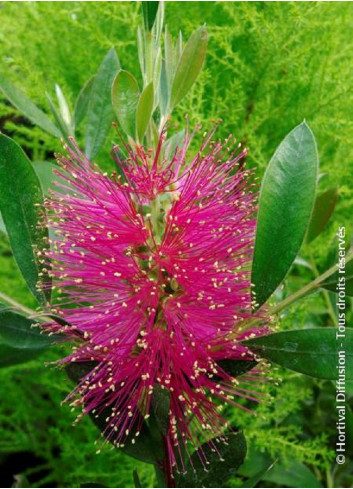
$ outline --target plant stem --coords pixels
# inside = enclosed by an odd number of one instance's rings
[[[335,264],[325,272],[319,276],[314,280],[275,306],[268,311],[270,315],[276,314],[297,300],[301,298],[313,290],[319,287],[321,283],[336,271],[337,271],[337,265]],[[353,259],[353,253],[349,253],[346,259],[346,264]]]
[[[0,294],[0,300],[2,300],[11,305],[16,309],[27,314],[31,315],[36,314],[36,311],[33,310],[19,303],[10,297],[5,294],[1,293]]]
[[[13,307],[16,310],[27,315],[30,319],[42,320],[45,322],[49,322],[53,321],[53,318],[48,316],[42,315],[36,311],[27,307],[20,303],[3,293],[0,293],[0,300],[2,300]]]
[[[326,302],[327,310],[330,316],[333,323],[333,325],[337,326],[337,317],[333,308],[328,291],[324,289],[321,290],[325,301]],[[316,266],[315,261],[313,257],[312,252],[310,252],[310,261],[315,274],[316,278],[319,277],[319,272]]]

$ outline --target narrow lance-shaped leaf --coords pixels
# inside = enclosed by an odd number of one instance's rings
[[[194,83],[202,68],[205,59],[207,46],[207,31],[205,26],[202,26],[193,33],[187,43],[179,60],[172,85],[170,99],[170,108],[174,108],[188,92]]]
[[[54,189],[58,192],[58,188],[53,185],[53,181],[60,181],[61,179],[54,174],[53,171],[55,169],[59,169],[57,165],[51,162],[45,161],[33,161],[32,165],[39,179],[44,196],[49,196],[49,189]],[[2,218],[1,213],[0,212],[0,231],[7,235],[6,228]]]
[[[289,133],[277,149],[268,166],[263,179],[260,192],[258,217],[252,273],[252,282],[256,303],[260,306],[268,299],[286,276],[301,246],[311,216],[315,195],[318,165],[318,154],[314,136],[307,124],[303,122]]]
[[[17,349],[42,349],[47,347],[52,344],[54,340],[58,338],[58,336],[51,336],[44,334],[40,328],[36,326],[37,322],[11,310],[3,309],[0,312],[0,338],[2,343]]]
[[[95,75],[90,92],[90,96],[87,110],[85,136],[85,152],[88,158],[93,159],[96,157],[105,141],[111,126],[114,116],[111,103],[111,87],[115,76],[120,68],[120,64],[115,49],[111,48],[103,60],[96,75]]]
[[[47,228],[39,224],[43,222],[42,213],[43,195],[39,181],[31,163],[21,148],[10,138],[0,133],[0,209],[8,234],[14,257],[25,280],[32,293],[41,303],[45,303],[50,297],[50,288],[41,289],[37,287],[39,280],[49,283],[49,279],[46,274],[46,267],[37,259],[36,249],[41,250],[47,246],[48,233]]]
[[[141,5],[142,5],[143,16],[144,20],[144,25],[146,30],[151,30],[155,21],[159,5],[159,1],[143,1]]]
[[[61,115],[56,108],[50,96],[47,93],[47,98],[53,115],[56,122],[60,130],[62,138],[63,137],[68,142],[68,138],[70,134],[71,136],[70,129],[66,124]]]
[[[140,480],[138,473],[138,472],[135,468],[133,471],[133,475],[134,487],[137,488],[141,488],[143,487]]]
[[[61,88],[58,84],[55,84],[55,90],[59,106],[60,112],[61,117],[65,124],[68,128],[70,132],[71,135],[73,131],[73,122],[70,108],[68,103]]]
[[[24,114],[33,124],[37,125],[49,133],[59,138],[61,137],[61,132],[44,112],[40,109],[22,93],[22,91],[15,86],[0,73],[0,88],[4,94],[14,106]]]
[[[332,188],[323,192],[316,198],[311,218],[306,237],[306,240],[308,243],[312,241],[322,232],[332,215],[338,200],[338,188]]]
[[[58,165],[54,163],[46,161],[32,161],[32,165],[39,179],[44,196],[49,196],[49,188],[58,191],[58,189],[53,185],[53,181],[60,181],[60,178],[53,173],[53,171],[58,169]]]
[[[274,462],[270,462],[270,463],[260,470],[254,475],[244,482],[242,483],[242,487],[245,488],[253,488],[257,486],[258,484],[264,477],[273,467],[276,462],[275,460]]]
[[[89,78],[80,91],[75,102],[74,111],[74,124],[75,128],[78,127],[87,114],[88,106],[91,94],[92,86],[93,86],[94,76]]]
[[[153,81],[150,84],[146,86],[141,95],[138,102],[137,109],[136,121],[137,129],[137,133],[139,142],[142,143],[143,139],[149,123],[152,113],[153,109],[154,97],[154,90]]]
[[[112,86],[112,101],[114,110],[120,124],[124,132],[133,138],[135,138],[136,123],[136,112],[139,99],[139,90],[137,81],[132,74],[122,69],[117,75]]]
[[[19,349],[11,347],[5,344],[0,344],[0,368],[7,367],[27,362],[31,360],[36,358],[46,350],[44,349]]]
[[[244,461],[246,456],[247,448],[246,441],[243,433],[229,433],[227,436],[227,444],[217,444],[217,450],[212,449],[210,445],[206,443],[197,451],[193,454],[186,468],[186,474],[175,474],[176,487],[228,487],[228,482],[231,477],[235,475],[237,470]],[[219,461],[221,455],[223,462]],[[206,465],[204,461],[210,462]]]
[[[7,235],[7,233],[5,225],[2,217],[0,213],[0,231],[5,234]]]
[[[307,466],[302,463],[295,460],[292,460],[287,463],[278,464],[270,470],[264,475],[263,480],[267,482],[271,482],[275,484],[279,487],[306,488],[319,488],[323,487],[321,483],[314,474]]]
[[[0,367],[6,367],[28,361],[40,355],[44,350],[50,346],[57,337],[42,334],[38,327],[33,327],[35,321],[29,319],[13,311],[2,309],[0,312]]]
[[[267,335],[244,341],[242,343],[259,356],[267,359],[283,367],[315,377],[332,380],[337,380],[338,372],[339,358],[344,358],[347,380],[353,379],[353,329],[346,328],[345,337],[336,337],[338,330],[335,328],[320,328],[286,331]]]

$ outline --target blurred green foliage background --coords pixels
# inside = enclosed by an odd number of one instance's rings
[[[209,45],[206,66],[192,91],[178,109],[174,119],[182,123],[184,112],[189,114],[191,126],[200,122],[208,129],[214,119],[224,119],[218,135],[226,137],[230,131],[250,148],[249,165],[257,167],[259,178],[278,144],[291,129],[305,118],[314,131],[318,143],[322,172],[327,174],[320,180],[319,189],[338,186],[340,196],[335,215],[322,235],[302,250],[302,256],[320,269],[333,260],[334,238],[338,225],[345,225],[350,234],[353,205],[353,78],[351,71],[353,44],[353,4],[349,2],[166,2],[166,22],[174,37],[181,29],[186,38],[199,24],[208,23]],[[113,487],[132,487],[132,469],[137,467],[143,483],[153,488],[154,478],[152,469],[106,447],[98,456],[94,444],[99,434],[88,418],[71,427],[76,415],[60,404],[72,387],[64,373],[43,364],[55,361],[63,355],[62,347],[55,347],[38,359],[26,364],[0,370],[0,467],[4,486],[14,484],[13,475],[18,474],[15,487],[87,487],[91,484]],[[141,20],[139,2],[0,2],[0,70],[44,110],[49,111],[45,93],[54,94],[54,83],[59,83],[68,99],[73,103],[82,85],[97,69],[103,57],[112,45],[116,47],[122,66],[138,77],[136,29]],[[255,472],[261,459],[277,460],[275,469],[258,487],[351,487],[353,466],[351,462],[338,468],[334,459],[335,427],[334,393],[333,384],[275,369],[264,390],[272,396],[256,409],[258,416],[248,415],[229,407],[229,415],[235,425],[244,429],[250,448],[245,473]],[[0,95],[0,129],[14,138],[33,160],[52,160],[55,151],[60,151],[61,143],[32,125]],[[287,312],[280,325],[282,329],[315,325],[332,325],[333,320],[328,313],[328,300],[335,309],[334,295],[316,294],[307,298]],[[28,306],[35,306],[14,263],[6,237],[0,236],[1,290]],[[284,289],[278,295],[288,294],[313,277],[314,271],[295,265]],[[97,160],[104,168],[111,168],[109,140]],[[241,485],[240,475],[233,483]],[[352,385],[347,390],[353,395]]]

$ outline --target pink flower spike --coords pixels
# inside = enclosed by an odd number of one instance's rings
[[[162,131],[156,155],[143,147],[131,148],[125,161],[114,151],[125,177],[109,177],[88,161],[73,141],[67,157],[58,157],[60,183],[46,205],[54,237],[45,259],[51,262],[56,302],[49,311],[63,318],[68,324],[49,323],[45,329],[78,340],[71,355],[61,362],[93,362],[93,369],[82,380],[69,398],[75,405],[82,405],[84,413],[103,411],[108,406],[111,410],[104,436],[118,444],[124,444],[129,435],[140,431],[143,420],[149,417],[153,393],[157,386],[169,392],[170,404],[166,444],[171,466],[176,466],[180,449],[188,445],[196,447],[206,439],[221,437],[227,424],[220,413],[220,404],[231,403],[245,409],[241,399],[259,400],[261,393],[246,386],[260,373],[258,369],[235,380],[222,366],[222,360],[253,361],[255,356],[238,342],[250,335],[265,335],[268,327],[248,328],[247,321],[251,316],[250,270],[254,241],[256,198],[256,187],[252,180],[252,172],[244,169],[245,151],[229,151],[218,141],[212,141],[213,133],[207,136],[195,157],[187,158],[191,139],[188,135],[169,160],[165,158],[166,132]],[[226,142],[227,148],[235,143],[230,136]]]

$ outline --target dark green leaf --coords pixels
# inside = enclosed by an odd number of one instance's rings
[[[242,485],[243,488],[253,488],[257,486],[257,485],[264,477],[273,467],[276,462],[277,461],[273,462],[272,462],[266,466],[258,472],[253,476],[246,480]]]
[[[155,464],[162,459],[164,455],[161,440],[157,443],[145,421],[144,421],[141,415],[136,421],[136,425],[142,423],[139,436],[135,438],[135,443],[132,443],[133,436],[134,434],[132,430],[124,446],[120,448],[123,452],[132,457],[147,463]],[[69,377],[76,383],[77,383],[97,365],[93,362],[86,362],[82,363],[71,363],[66,368]],[[108,406],[100,410],[98,408],[96,413],[91,415],[91,418],[104,436],[107,428],[107,424],[106,420],[111,414],[111,407]],[[114,437],[109,440],[114,443],[115,439]]]
[[[116,74],[120,68],[120,64],[115,49],[111,48],[103,60],[96,75],[95,76],[89,94],[89,99],[86,118],[85,141],[85,153],[90,160],[96,157],[105,141],[111,126],[114,116],[111,103],[111,87]]]
[[[141,5],[142,5],[142,7],[144,22],[145,29],[150,31],[152,28],[157,14],[159,3],[159,1],[143,1]]]
[[[18,313],[9,310],[3,309],[0,312],[0,337],[1,343],[16,349],[42,349],[48,347],[54,340],[58,338],[57,336],[51,336],[42,333],[42,331],[39,327],[35,326],[36,322],[25,317]]]
[[[193,33],[187,43],[179,60],[173,81],[171,91],[170,102],[171,108],[175,107],[187,93],[193,85],[201,70],[205,59],[207,46],[207,31],[205,26],[202,26]]]
[[[93,87],[94,76],[91,76],[84,85],[79,93],[75,103],[74,110],[74,124],[77,128],[87,114],[88,106],[91,95],[92,85]]]
[[[53,123],[48,116],[27,98],[23,93],[1,74],[0,75],[0,88],[11,103],[27,117],[33,124],[37,125],[43,129],[56,137],[61,137],[60,131]]]
[[[351,260],[346,263],[345,269],[345,273],[343,274],[338,271],[335,272],[322,283],[322,287],[329,290],[337,293],[337,286],[339,283],[339,278],[343,276],[345,277],[345,294],[348,296],[353,296],[353,260]]]
[[[306,240],[308,243],[314,240],[323,230],[332,215],[338,200],[338,188],[331,188],[317,196],[314,206],[309,226],[306,237]]]
[[[253,291],[256,302],[259,307],[268,299],[286,276],[301,246],[310,218],[314,201],[317,177],[318,163],[318,157],[315,139],[312,132],[304,121],[289,133],[277,149],[268,166],[263,179],[260,193],[258,218],[252,274]]]
[[[60,131],[62,138],[64,138],[67,142],[68,140],[68,136],[71,135],[70,130],[67,126],[63,119],[61,115],[57,110],[50,96],[47,93],[47,98],[54,118]]]
[[[168,390],[162,389],[159,385],[155,385],[154,390],[151,401],[152,412],[151,421],[155,425],[159,432],[165,435],[167,433],[169,425],[169,416],[170,398],[170,394]],[[152,430],[152,427],[150,422],[150,426]]]
[[[280,487],[307,488],[319,488],[323,487],[319,480],[316,477],[304,464],[293,460],[287,464],[277,465],[270,470],[263,476],[263,480],[277,484]]]
[[[141,482],[137,471],[135,468],[133,471],[133,475],[134,487],[137,488],[142,488]]]
[[[154,97],[154,90],[153,81],[150,84],[146,86],[140,96],[137,107],[136,122],[138,139],[141,144],[142,142],[152,114],[153,109]]]
[[[338,372],[337,366],[339,359],[339,352],[345,352],[346,375],[347,380],[353,380],[353,329],[346,328],[345,334],[345,338],[336,338],[337,329],[325,327],[326,328],[319,328],[287,331],[271,334],[241,342],[259,356],[267,359],[283,367],[315,377],[331,380],[337,380]]]
[[[38,261],[35,249],[42,250],[47,246],[48,232],[47,228],[38,225],[42,222],[41,212],[42,213],[43,196],[39,181],[30,161],[20,147],[11,139],[0,133],[0,209],[8,234],[13,253],[21,272],[34,296],[43,304],[50,299],[50,291],[47,287],[44,292],[36,287],[40,278],[47,283],[51,282],[44,271],[45,266]]]
[[[254,368],[259,362],[254,361],[236,360],[226,359],[218,362],[218,364],[225,372],[234,377],[241,375]]]
[[[40,349],[20,349],[14,348],[4,344],[0,344],[0,368],[12,366],[18,364],[24,363],[36,358],[46,350],[44,348]]]
[[[186,467],[187,472],[185,475],[179,474],[175,474],[176,487],[192,487],[196,488],[207,487],[226,487],[229,480],[236,472],[239,467],[244,461],[246,454],[246,441],[243,433],[230,433],[228,436],[227,445],[217,444],[217,449],[220,453],[223,461],[221,461],[219,456],[216,452],[212,450],[209,444],[205,444],[196,452],[192,456]],[[207,464],[200,461],[206,459],[209,463]]]
[[[112,86],[112,102],[115,113],[124,132],[135,139],[136,119],[136,112],[140,94],[139,93],[138,83],[132,74],[122,69],[116,76]]]

